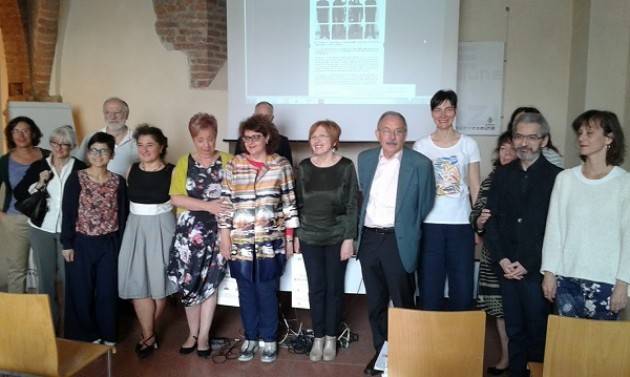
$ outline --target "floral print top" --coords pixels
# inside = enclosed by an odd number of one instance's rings
[[[117,194],[120,176],[108,172],[109,178],[103,183],[99,183],[94,181],[89,178],[86,170],[82,170],[78,172],[79,182],[81,186],[81,193],[79,197],[79,202],[78,215],[76,225],[76,231],[82,234],[92,236],[96,236],[108,234],[118,230],[118,207]]]

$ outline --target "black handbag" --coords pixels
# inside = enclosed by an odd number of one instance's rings
[[[45,186],[37,190],[27,198],[14,204],[17,210],[18,210],[28,217],[29,217],[34,226],[40,227],[48,210],[47,203],[48,194]]]

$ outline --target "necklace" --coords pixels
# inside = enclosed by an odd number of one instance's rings
[[[157,165],[154,167],[147,167],[147,165],[146,164],[142,162],[140,165],[141,170],[145,171],[146,172],[153,172],[161,170],[164,166],[165,165],[161,162]]]

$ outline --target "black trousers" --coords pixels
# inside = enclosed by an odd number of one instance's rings
[[[394,307],[415,308],[414,298],[415,288],[414,274],[406,271],[403,266],[400,258],[394,231],[382,232],[373,230],[365,227],[363,230],[359,252],[363,279],[365,284],[368,303],[369,318],[373,339],[373,344],[376,350],[380,349],[387,337],[387,312],[390,299],[393,303]]]
[[[550,303],[544,298],[541,286],[543,276],[534,271],[529,273],[523,280],[509,280],[499,275],[500,286],[502,294],[505,324],[509,342],[508,349],[510,368],[510,375],[516,377],[527,376],[526,368],[528,361],[543,362],[546,337],[547,318],[551,308]]]
[[[336,336],[342,319],[342,312],[345,278],[345,273],[347,261],[340,261],[340,253],[341,243],[323,246],[316,246],[301,242],[302,249],[309,287],[310,310],[315,337]]]
[[[74,245],[74,261],[65,264],[66,281],[65,290],[65,338],[90,342],[99,339],[111,342],[116,342],[116,307],[118,295],[117,286],[117,256],[120,245],[118,237],[113,234],[101,236],[89,236],[77,234]]]

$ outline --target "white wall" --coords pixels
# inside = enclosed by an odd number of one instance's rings
[[[151,1],[132,1],[64,0],[57,56],[53,70],[52,94],[60,94],[65,102],[72,104],[75,110],[75,120],[82,135],[103,127],[102,104],[107,97],[118,96],[126,100],[130,107],[129,125],[147,122],[162,128],[169,138],[169,161],[192,149],[187,128],[188,121],[193,114],[203,111],[216,115],[219,125],[219,135],[223,134],[227,117],[226,72],[223,68],[209,90],[189,89],[187,58],[182,52],[165,50],[155,31],[154,24],[156,18]],[[225,149],[226,145],[221,142],[217,147]]]
[[[586,80],[585,107],[612,111],[617,114],[624,127],[627,144],[630,136],[630,116],[628,112],[630,105],[630,0],[591,0],[587,66]],[[626,158],[625,168],[630,168],[630,161]]]
[[[591,0],[565,0],[461,0],[459,40],[466,41],[503,41],[507,44],[504,86],[503,127],[514,107],[526,105],[539,107],[551,124],[554,142],[564,154],[574,153],[572,134],[566,130],[570,121],[586,107],[609,103],[623,118],[628,102],[628,64],[630,44],[628,0]],[[147,122],[163,127],[170,139],[170,161],[191,148],[185,125],[191,115],[199,111],[213,113],[219,121],[219,137],[223,136],[227,116],[226,73],[224,68],[208,90],[189,89],[186,57],[182,52],[168,51],[162,46],[154,29],[155,15],[150,1],[98,0],[64,0],[56,62],[51,86],[52,94],[59,94],[76,108],[75,120],[84,132],[102,127],[101,103],[106,97],[117,95],[127,100],[131,108],[130,125]],[[488,174],[495,137],[476,137],[482,153],[482,175]],[[341,145],[341,153],[353,158],[362,150],[373,145],[369,143]],[[297,142],[294,148],[297,162],[308,154],[308,146]],[[584,16],[588,22],[586,29],[579,29],[586,23]],[[587,73],[581,84],[582,71]],[[609,75],[611,69],[620,75]]]

